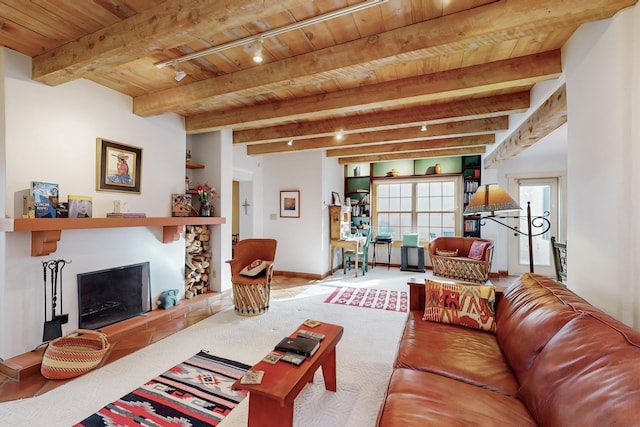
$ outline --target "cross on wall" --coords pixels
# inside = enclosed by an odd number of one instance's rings
[[[243,206],[245,209],[245,215],[249,214],[248,213],[248,207],[251,206],[248,202],[246,198],[244,202],[241,206]]]

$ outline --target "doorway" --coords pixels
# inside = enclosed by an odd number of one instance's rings
[[[555,278],[555,274],[550,237],[559,235],[560,200],[559,177],[521,178],[512,177],[510,181],[510,192],[522,208],[520,219],[513,219],[513,227],[527,234],[527,223],[526,218],[527,206],[530,202],[531,214],[533,220],[532,235],[532,248],[534,269],[535,273]],[[509,263],[509,274],[520,275],[529,271],[530,267],[528,236],[517,233],[510,233],[509,244]],[[537,228],[535,224],[543,224],[534,218],[538,216],[542,216],[549,211],[548,219],[551,225],[551,229],[543,234],[537,235],[543,228]]]

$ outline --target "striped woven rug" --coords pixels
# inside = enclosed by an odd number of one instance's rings
[[[407,312],[408,308],[408,295],[406,291],[398,291],[368,288],[339,287],[323,302],[328,303],[386,310],[402,312]]]
[[[125,426],[143,425],[156,426],[210,426],[219,424],[244,398],[247,392],[239,390],[235,391],[231,389],[232,384],[248,370],[250,366],[237,362],[217,357],[202,351],[189,359],[179,364],[135,390],[103,408],[74,426],[80,427]]]

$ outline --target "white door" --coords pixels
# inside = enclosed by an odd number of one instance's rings
[[[549,178],[529,178],[515,179],[511,182],[516,187],[512,195],[517,195],[516,200],[522,208],[520,220],[515,220],[514,226],[526,234],[510,233],[509,249],[509,274],[519,275],[530,271],[529,244],[527,221],[527,207],[530,202],[532,221],[531,233],[532,237],[532,248],[534,272],[546,276],[555,277],[555,272],[550,240],[551,236],[558,236],[558,220],[559,206],[558,178],[553,177]],[[545,221],[535,218],[543,215],[550,223],[551,227],[549,231],[541,234],[545,227]],[[544,214],[548,212],[548,217]]]

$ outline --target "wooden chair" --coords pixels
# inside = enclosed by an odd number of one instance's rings
[[[551,238],[551,243],[553,254],[555,268],[556,274],[556,280],[561,283],[566,284],[567,278],[567,243],[559,243],[553,235]]]
[[[362,270],[363,277],[368,270],[368,256],[369,248],[371,240],[371,229],[361,231],[367,236],[363,245],[359,247],[359,251],[357,253],[352,250],[345,250],[343,256],[343,273],[346,274],[346,271],[351,268],[351,263],[354,262],[356,257],[358,258],[358,267]]]
[[[269,308],[270,292],[270,286],[273,274],[273,263],[276,251],[277,241],[273,239],[245,239],[237,242],[235,246],[234,259],[227,261],[231,269],[231,278],[235,310],[237,314],[244,316],[256,316],[267,312]],[[268,261],[267,267],[257,275],[253,277],[241,274],[241,270],[256,260]]]

